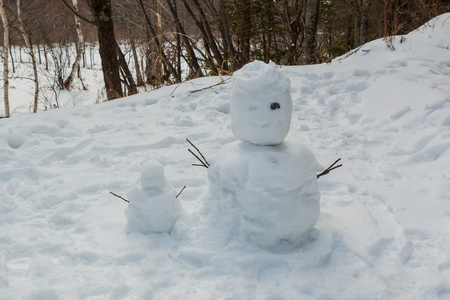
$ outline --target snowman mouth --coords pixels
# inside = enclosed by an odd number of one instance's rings
[[[268,122],[263,122],[253,121],[252,123],[258,127],[262,128],[266,128],[270,126],[270,123]]]

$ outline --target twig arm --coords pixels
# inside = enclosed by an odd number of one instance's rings
[[[317,179],[324,175],[328,174],[331,171],[337,168],[342,167],[342,164],[337,165],[337,166],[334,165],[342,159],[340,158],[338,158],[335,162],[323,171],[317,175]]]
[[[177,199],[182,192],[183,192],[186,187],[186,184],[177,195],[176,197]]]
[[[202,164],[191,164],[194,166],[201,166],[207,168],[209,168],[210,165],[199,149],[188,139],[186,137],[186,141],[188,141],[190,145],[194,147],[194,149],[198,152],[201,157],[201,158],[194,153],[191,149],[188,149],[188,151]]]
[[[208,168],[208,165],[204,164],[206,163],[204,162],[194,153],[193,152],[192,150],[188,149],[189,152],[200,161],[201,165],[197,164],[193,164],[193,165],[198,166],[202,166],[206,168]]]
[[[128,203],[130,202],[130,201],[126,199],[121,196],[114,193],[110,191],[110,195],[111,194],[119,198]]]
[[[190,140],[186,138],[186,142],[187,140],[191,146],[193,146],[196,151],[200,154],[204,161],[207,166],[211,166],[210,165],[206,159],[200,151]]]

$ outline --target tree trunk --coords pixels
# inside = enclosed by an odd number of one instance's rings
[[[174,20],[176,27],[178,31],[181,35],[185,44],[186,49],[191,59],[191,64],[193,68],[193,72],[198,76],[201,76],[201,69],[198,63],[195,53],[180,21],[177,13],[174,6],[172,5],[171,0],[167,0],[166,2]]]
[[[361,45],[367,42],[368,29],[369,25],[369,8],[370,0],[360,0],[362,1],[361,6],[361,18],[360,35],[359,44]]]
[[[139,64],[139,61],[137,53],[136,48],[134,37],[130,31],[130,43],[133,56],[135,70],[136,72],[137,83],[137,86],[143,86],[144,84]]]
[[[103,74],[107,97],[108,100],[112,100],[118,98],[123,97],[123,95],[119,71],[119,66],[117,58],[116,45],[116,41],[114,32],[114,28],[111,9],[111,0],[87,0],[90,8],[94,16],[95,22],[97,29],[99,44],[99,51],[101,59]]]
[[[354,0],[354,11],[355,18],[354,23],[354,31],[355,47],[364,44],[367,40],[369,16],[369,6],[370,0]]]
[[[182,80],[181,61],[181,53],[182,49],[181,44],[181,38],[180,34],[177,34],[176,37],[176,67],[177,69],[176,82],[181,82]],[[177,1],[174,1],[174,8],[175,12],[178,12],[177,5]]]
[[[48,71],[49,64],[48,63],[47,51],[47,47],[48,46],[44,45],[44,50],[43,48],[44,53],[45,63],[45,70]]]
[[[315,54],[317,46],[316,45],[316,35],[318,19],[319,11],[319,6],[320,0],[305,0],[306,3],[305,8],[305,17],[304,21],[305,27],[305,38],[303,43],[302,64],[311,64],[315,62]]]
[[[64,83],[64,89],[69,90],[76,75],[82,57],[84,52],[84,39],[83,34],[81,29],[81,25],[80,21],[76,15],[74,15],[77,35],[77,42],[76,46],[77,54],[76,58],[72,66],[71,72],[70,74]],[[77,0],[72,0],[73,6],[76,11],[78,11],[78,5]]]
[[[191,0],[199,13],[200,19],[197,18],[195,14],[186,0],[182,0],[183,3],[187,11],[201,32],[205,43],[205,47],[207,50],[207,56],[211,57],[210,51],[212,52],[212,56],[216,61],[211,62],[216,66],[221,67],[223,62],[223,58],[216,44],[209,25],[205,14],[202,8],[197,0]],[[214,70],[215,72],[218,70]]]
[[[128,95],[132,95],[138,93],[136,85],[131,73],[126,62],[125,56],[124,55],[118,44],[116,42],[116,46],[117,54],[120,67],[123,72],[125,84],[127,85],[129,91]]]
[[[240,37],[239,38],[241,42],[240,64],[240,68],[246,64],[250,61],[250,43],[252,23],[251,20],[251,4],[250,0],[243,0],[238,2],[239,8],[238,6],[240,18],[240,29],[239,33]]]
[[[158,53],[160,53],[164,64],[168,67],[169,71],[175,76],[176,76],[176,70],[167,57],[162,49],[162,46],[159,41],[157,37],[157,35],[151,23],[142,1],[143,0],[136,0],[139,5],[144,16],[145,21],[147,25],[147,29],[149,33],[153,36],[158,49]]]
[[[37,66],[34,53],[33,47],[26,31],[24,25],[21,12],[21,7],[20,0],[17,0],[17,7],[18,19],[20,27],[20,30],[26,45],[28,47],[32,61],[34,77],[35,85],[35,93],[34,98],[33,113],[37,113],[38,103],[39,90],[39,86],[37,70]]]
[[[232,68],[233,66],[236,70],[239,66],[237,63],[238,59],[236,57],[236,49],[235,49],[231,33],[229,24],[228,24],[226,16],[224,12],[225,10],[224,2],[225,1],[221,0],[219,2],[219,11],[218,15],[220,15],[220,25],[222,36],[225,46],[225,55],[228,51],[229,53],[229,57],[227,58],[231,59],[232,63]],[[227,69],[228,65],[223,64],[224,69]]]
[[[12,72],[15,73],[15,68],[14,57],[12,53],[12,48],[13,47],[9,46],[9,52],[11,60],[12,68]]]
[[[38,52],[38,58],[39,64],[42,64],[41,55],[40,44],[39,40],[37,44]]]
[[[3,84],[4,92],[4,99],[5,115],[6,119],[10,117],[9,96],[8,91],[9,93],[9,82],[8,77],[9,71],[8,67],[9,47],[9,23],[5,13],[4,4],[3,0],[0,0],[0,12],[3,24],[4,31],[4,35],[3,58],[3,76],[4,86]]]
[[[354,11],[353,16],[354,14],[354,47],[360,46],[359,45],[360,38],[361,18],[361,1],[363,0],[353,0]]]

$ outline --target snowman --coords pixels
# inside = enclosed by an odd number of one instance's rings
[[[231,91],[231,130],[238,140],[224,146],[212,160],[208,169],[209,189],[209,208],[214,219],[218,222],[227,215],[232,215],[227,225],[231,227],[230,234],[236,234],[240,239],[268,250],[275,250],[281,247],[298,247],[305,241],[318,219],[320,210],[317,172],[323,169],[309,149],[297,141],[285,138],[289,131],[292,112],[292,104],[289,79],[281,73],[275,64],[255,61],[246,65],[233,75]]]
[[[157,160],[151,160],[144,163],[141,168],[140,180],[130,190],[127,195],[129,201],[129,205],[125,212],[128,223],[128,230],[131,232],[139,232],[144,234],[155,233],[170,233],[181,212],[181,206],[176,196],[177,194],[175,190],[166,179],[164,172],[164,167]]]

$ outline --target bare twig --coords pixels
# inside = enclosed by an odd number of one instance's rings
[[[186,187],[186,184],[182,189],[177,195],[176,197],[177,199],[182,192],[183,192]]]
[[[338,158],[335,162],[323,171],[317,175],[317,179],[324,175],[328,174],[331,171],[337,168],[342,167],[342,164],[337,165],[337,166],[334,165],[342,159],[340,158]]]
[[[130,202],[130,201],[126,199],[121,196],[114,193],[110,191],[111,194],[119,198],[128,203]]]
[[[201,162],[201,164],[191,164],[194,166],[202,166],[206,168],[210,167],[209,166],[199,158],[196,154],[191,151],[193,150],[188,149],[189,152]]]
[[[185,82],[180,82],[175,88],[169,95],[170,96],[175,97],[173,96],[172,95],[179,86]]]
[[[224,84],[231,80],[231,78],[229,78],[227,79],[222,82],[222,81],[216,84],[203,88],[191,91],[190,92],[191,94],[197,92],[204,90],[220,85]]]
[[[199,153],[208,167],[210,166],[210,165],[206,159],[200,151],[190,140],[186,138],[186,142],[187,141],[189,142],[191,146],[193,146],[195,150]]]
[[[351,51],[346,54],[345,56],[338,59],[335,61],[339,61],[338,62],[343,60],[356,53],[360,50],[363,45],[360,46],[354,50]],[[369,52],[370,51],[364,50],[361,51],[365,52]]]

